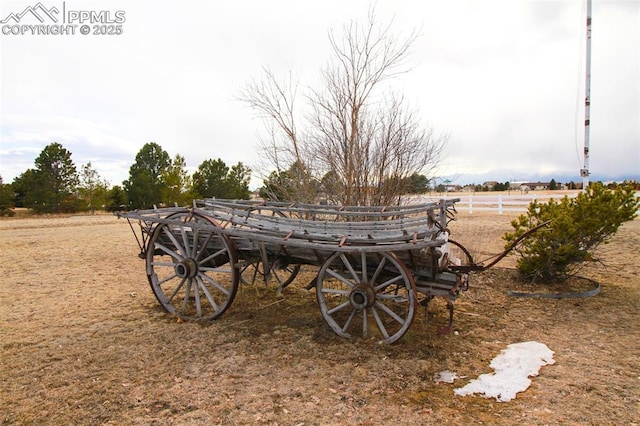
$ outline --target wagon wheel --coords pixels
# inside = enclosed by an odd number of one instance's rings
[[[432,254],[432,271],[455,273],[458,277],[460,283],[458,287],[459,290],[468,290],[469,282],[469,272],[482,269],[475,263],[471,254],[463,245],[453,240],[447,240],[447,249],[446,258],[439,258]],[[427,306],[432,299],[432,296],[426,295],[425,298],[418,297],[420,306]],[[431,279],[435,279],[435,274],[434,272]],[[436,248],[431,248],[433,254]]]
[[[157,299],[166,311],[186,320],[214,319],[222,315],[232,302],[237,292],[239,277],[235,248],[229,239],[219,231],[218,225],[205,217],[198,214],[185,211],[173,214],[167,217],[172,223],[160,223],[154,229],[147,246],[146,256],[147,274],[152,289]]]
[[[449,262],[455,262],[454,258],[455,259],[459,259],[460,265],[465,266],[475,265],[475,262],[473,261],[473,257],[467,248],[458,242],[453,240],[449,240]]]
[[[276,263],[271,265],[271,269],[265,274],[263,261],[257,261],[255,262],[249,262],[240,269],[240,278],[243,284],[255,284],[258,279],[262,278],[265,284],[268,284],[271,278],[274,278],[277,284],[279,289],[284,289],[295,279],[301,268],[301,264],[291,264],[283,265]]]
[[[321,312],[328,325],[341,337],[351,338],[351,333],[360,334],[363,338],[376,337],[382,342],[393,343],[402,337],[411,324],[415,311],[415,286],[413,277],[404,264],[392,253],[362,253],[352,256],[338,251],[326,260],[319,271],[316,286],[316,293]]]
[[[468,279],[469,272],[474,271],[482,270],[482,267],[477,265],[473,259],[473,257],[467,248],[458,242],[453,240],[448,241],[449,252],[443,266],[441,265],[440,269],[456,273],[462,276],[466,283]]]
[[[269,259],[270,269],[265,272],[264,263],[261,259],[248,262],[240,269],[240,279],[243,284],[253,285],[260,277],[267,286],[273,276],[279,291],[287,287],[295,279],[301,268],[301,264],[285,264],[281,263],[276,260]],[[284,213],[278,210],[274,210],[270,215],[274,217],[287,217]]]

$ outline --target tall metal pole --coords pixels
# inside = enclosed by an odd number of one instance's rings
[[[592,0],[587,0],[586,35],[586,56],[585,67],[586,71],[585,88],[585,123],[584,146],[584,164],[581,170],[581,175],[583,179],[583,192],[589,186],[589,156],[590,134],[590,97],[591,75],[591,40],[592,10]]]

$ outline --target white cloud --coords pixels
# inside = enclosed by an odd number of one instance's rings
[[[115,184],[126,178],[137,151],[147,142],[157,142],[172,155],[183,154],[191,170],[208,158],[221,158],[229,164],[257,162],[257,134],[261,123],[234,98],[242,86],[261,75],[261,67],[267,65],[279,73],[293,68],[304,85],[315,84],[320,67],[329,59],[328,30],[339,33],[344,22],[365,17],[369,1],[344,2],[336,0],[315,3],[281,0],[227,3],[194,1],[95,1],[88,3],[68,0],[67,7],[126,11],[122,36],[0,36],[2,63],[1,94],[0,172],[6,182],[31,167],[38,150],[56,140],[70,150],[77,165],[89,162]],[[583,72],[578,61],[584,54],[584,13],[580,2],[564,1],[490,0],[486,1],[401,0],[376,4],[380,21],[394,20],[394,29],[406,35],[414,28],[422,32],[413,49],[412,70],[395,83],[436,132],[451,134],[445,169],[460,177],[475,173],[558,173],[572,170],[577,181],[581,158],[576,155],[576,142],[582,144]],[[640,2],[594,0],[591,169],[594,174],[640,173],[640,28]],[[23,10],[30,2],[17,1],[0,4],[0,17]]]

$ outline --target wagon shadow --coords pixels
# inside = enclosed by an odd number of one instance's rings
[[[449,335],[438,334],[438,328],[448,322],[448,313],[445,302],[437,299],[431,302],[428,307],[420,307],[417,311],[413,324],[405,335],[395,344],[380,344],[377,338],[366,339],[362,338],[346,339],[339,336],[325,323],[316,301],[315,290],[308,290],[300,284],[303,280],[283,290],[282,294],[277,294],[274,288],[261,285],[241,286],[232,307],[220,318],[207,324],[216,324],[222,331],[229,330],[236,334],[238,339],[272,339],[274,344],[285,345],[292,341],[303,340],[311,344],[323,347],[325,351],[332,352],[334,357],[339,352],[356,353],[358,359],[378,356],[382,353],[388,358],[408,356],[438,358],[444,357],[453,334]],[[466,325],[467,318],[463,318],[460,323]]]

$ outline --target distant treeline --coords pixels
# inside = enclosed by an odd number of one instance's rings
[[[146,143],[135,157],[135,163],[129,168],[129,178],[120,185],[111,186],[93,167],[90,162],[81,166],[79,171],[71,158],[72,153],[56,142],[46,146],[35,160],[34,167],[27,170],[6,185],[0,175],[0,215],[12,215],[15,207],[28,208],[37,213],[61,213],[92,212],[96,210],[112,211],[151,208],[155,205],[188,205],[196,198],[225,198],[246,199],[250,197],[249,185],[251,170],[240,162],[230,168],[220,159],[203,161],[191,176],[187,171],[184,157],[178,154],[173,158],[156,143]]]
[[[81,166],[79,171],[71,158],[71,153],[60,144],[54,142],[45,147],[35,160],[33,168],[28,169],[10,183],[4,184],[0,175],[0,216],[14,215],[14,208],[27,208],[38,214],[47,213],[62,213],[93,212],[97,210],[113,211],[151,208],[155,206],[189,206],[194,198],[213,198],[250,199],[249,183],[252,171],[241,162],[229,167],[220,159],[208,159],[202,162],[191,176],[187,171],[184,157],[178,154],[173,158],[156,143],[146,143],[137,154],[129,170],[129,177],[120,185],[113,186],[96,171],[90,162]],[[298,168],[293,164],[289,169],[272,172],[264,181],[264,185],[259,191],[259,195],[264,199],[295,200],[300,195],[296,191],[307,172]],[[424,175],[414,173],[400,180],[382,182],[396,189],[397,195],[426,193],[433,190],[437,192],[458,191],[464,188],[454,185],[436,184]],[[318,202],[339,203],[341,186],[335,171],[329,171],[320,180],[305,180],[309,194]],[[466,185],[464,189],[472,187],[475,192],[490,191],[504,191],[515,189],[513,183],[486,182],[481,185]],[[561,184],[552,179],[545,189],[580,189],[572,182]],[[636,190],[640,190],[640,183],[632,182]],[[618,184],[612,183],[606,186],[613,189]]]

